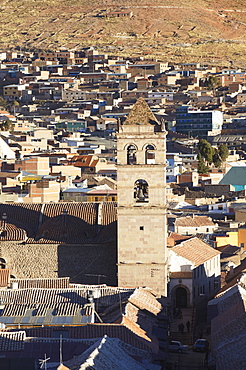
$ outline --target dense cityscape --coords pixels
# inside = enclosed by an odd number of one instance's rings
[[[176,63],[143,57],[122,57],[99,53],[95,46],[73,50],[41,51],[1,50],[0,55],[0,321],[0,368],[4,370],[35,370],[40,368],[53,370],[114,369],[130,370],[193,369],[229,370],[246,368],[245,302],[246,292],[246,70],[201,63]]]

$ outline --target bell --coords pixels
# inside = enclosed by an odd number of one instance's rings
[[[141,187],[138,192],[137,197],[140,199],[144,199],[145,198],[144,195],[143,190]]]

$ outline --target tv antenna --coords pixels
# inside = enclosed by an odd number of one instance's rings
[[[47,368],[46,364],[49,359],[50,361],[50,357],[46,358],[46,354],[44,354],[44,359],[39,359],[40,370],[41,369],[44,367],[44,370],[48,369]]]

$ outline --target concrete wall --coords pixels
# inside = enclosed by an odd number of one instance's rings
[[[217,226],[215,225],[213,226],[206,226],[192,227],[184,226],[186,227],[180,226],[175,226],[175,232],[182,235],[192,235],[198,233],[213,233],[216,228],[217,230]]]
[[[238,236],[238,231],[233,231],[235,232],[228,232],[227,231],[226,236],[216,236],[216,247],[218,248],[230,244],[234,246],[238,246],[239,239]],[[245,228],[245,232],[244,239],[246,236],[246,230]],[[243,232],[242,234],[242,240],[243,238]],[[245,240],[245,246],[246,244],[246,238]]]
[[[238,244],[236,245],[240,246],[238,247],[243,246],[245,250],[246,248],[246,229],[244,228],[239,228],[238,231]]]

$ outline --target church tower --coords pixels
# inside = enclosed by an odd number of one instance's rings
[[[166,135],[165,129],[156,119],[144,99],[140,98],[135,104],[124,123],[119,125],[119,131],[117,135],[117,182],[118,204],[118,285],[124,287],[131,287],[146,286],[151,288],[163,295],[167,296],[167,261],[166,240],[167,236],[166,227],[166,196],[165,192],[166,182],[166,143],[165,139]]]

